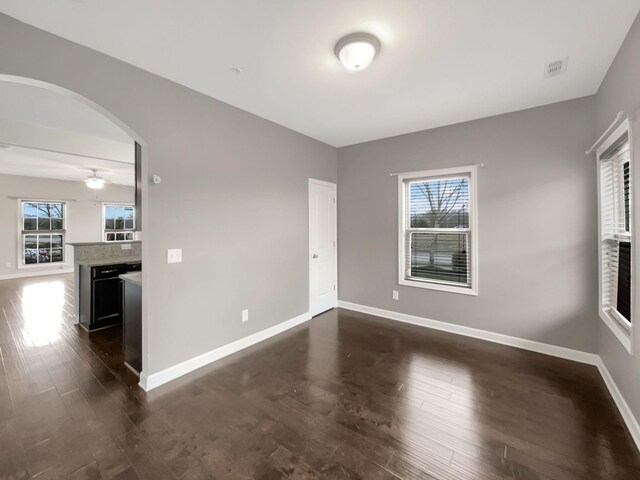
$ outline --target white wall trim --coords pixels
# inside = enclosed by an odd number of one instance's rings
[[[406,323],[488,341],[596,366],[639,450],[640,450],[640,425],[599,355],[529,340],[448,323],[352,303],[339,300],[339,307],[355,311]],[[151,390],[200,368],[302,324],[311,319],[311,315],[307,312],[289,320],[208,352],[149,376],[142,372],[140,376],[140,387],[147,391]]]
[[[639,451],[640,449],[640,425],[634,415],[608,370],[603,361],[599,356],[597,366],[599,371],[622,417]]]
[[[140,376],[140,387],[147,391],[151,390],[200,368],[251,346],[299,325],[311,319],[310,313],[306,312],[291,319],[223,346],[210,351],[154,374],[147,375],[143,372]]]
[[[73,267],[67,267],[63,268],[59,268],[39,271],[22,271],[15,273],[0,275],[0,280],[6,280],[22,278],[32,277],[53,275],[71,273],[74,271]]]
[[[456,334],[480,339],[509,346],[592,365],[597,367],[625,423],[639,450],[640,450],[640,425],[599,355],[501,334],[430,319],[371,307],[339,300],[339,307],[355,311],[406,323]]]
[[[576,350],[497,333],[420,317],[347,302],[339,300],[339,307],[402,322],[480,339],[544,354],[593,365],[598,365],[600,357],[596,354]]]

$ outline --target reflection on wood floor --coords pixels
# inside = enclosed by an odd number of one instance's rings
[[[73,309],[71,275],[64,275],[0,282],[0,478],[145,479],[278,479],[282,478],[419,479],[459,480],[464,479],[640,479],[640,457],[595,367],[588,366],[476,340],[395,323],[343,310],[334,310],[288,332],[211,365],[147,394],[137,387],[137,378],[122,365],[120,329],[109,329],[90,336],[70,323]]]

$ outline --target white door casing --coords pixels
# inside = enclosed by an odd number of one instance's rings
[[[310,293],[309,308],[310,314],[314,316],[337,306],[337,188],[335,184],[309,178],[309,270],[310,274],[309,283]]]

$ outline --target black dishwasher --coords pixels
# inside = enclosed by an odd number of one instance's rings
[[[130,271],[128,264],[112,264],[114,265],[92,266],[82,265],[80,271],[80,324],[90,331],[121,324],[123,316],[123,298],[122,283],[119,276]]]

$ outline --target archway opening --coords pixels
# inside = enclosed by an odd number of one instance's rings
[[[0,222],[4,223],[0,240],[0,289],[11,306],[8,320],[35,355],[53,351],[52,361],[69,362],[65,352],[77,351],[92,352],[114,374],[126,377],[128,383],[136,381],[134,376],[144,376],[147,348],[146,311],[142,286],[143,271],[142,229],[144,222],[143,199],[146,144],[136,133],[114,115],[88,98],[58,86],[32,79],[0,74]]]

